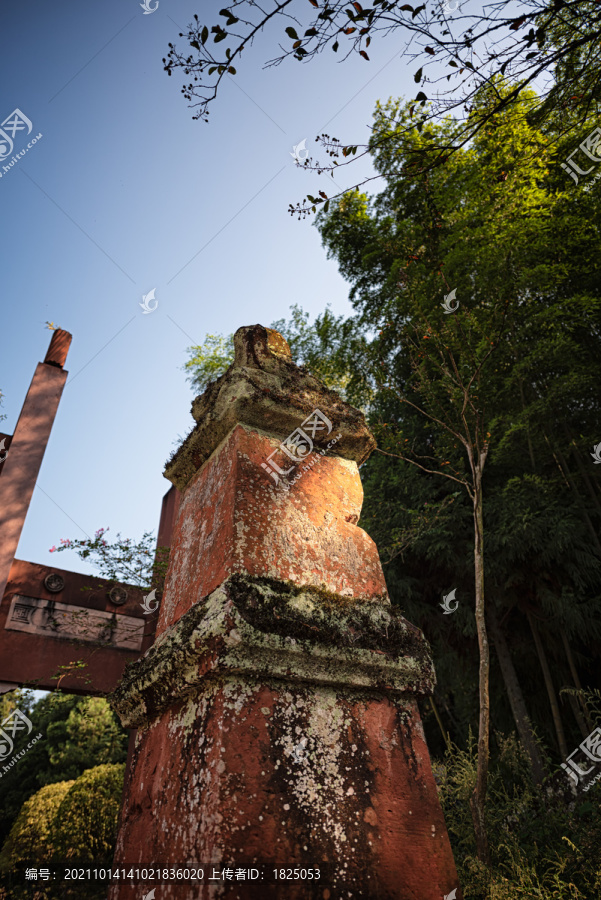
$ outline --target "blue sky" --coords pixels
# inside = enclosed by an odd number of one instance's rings
[[[80,538],[104,525],[134,539],[157,526],[162,496],[171,485],[161,475],[167,458],[192,425],[190,407],[193,395],[182,370],[190,344],[201,342],[207,333],[230,333],[240,326],[288,317],[290,304],[298,303],[315,316],[329,303],[337,314],[350,311],[347,286],[325,254],[315,227],[288,214],[288,204],[326,187],[325,179],[296,169],[289,151],[305,137],[309,148],[322,130],[348,142],[366,140],[376,99],[415,94],[414,63],[401,57],[402,38],[394,36],[372,43],[369,63],[354,57],[341,64],[330,50],[306,66],[291,60],[276,68],[263,69],[286,22],[280,21],[250,49],[214,105],[208,125],[195,120],[181,92],[182,76],[166,77],[161,60],[195,14],[214,25],[222,3],[194,0],[160,0],[157,11],[145,16],[137,0],[109,0],[95,4],[64,0],[59,4],[9,0],[0,9],[3,50],[0,60],[0,122],[18,107],[44,136],[0,178],[0,200],[3,210],[1,385],[6,417],[0,429],[12,433],[35,366],[44,356],[51,336],[46,319],[74,334],[67,365],[70,373],[17,554],[22,559],[86,571],[74,553],[51,557],[47,550],[63,537]],[[143,295],[154,288],[158,309],[145,316],[139,306]],[[336,179],[342,187],[370,170],[368,164]],[[26,143],[17,135],[15,152]]]

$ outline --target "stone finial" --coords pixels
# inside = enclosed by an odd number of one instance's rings
[[[299,428],[302,422],[317,409],[331,422],[340,436],[331,455],[362,464],[375,448],[376,442],[366,424],[363,413],[344,401],[337,392],[329,389],[317,378],[293,362],[288,344],[278,331],[255,325],[238,329],[235,335],[235,360],[227,371],[207,388],[192,404],[192,415],[198,424],[167,464],[164,474],[181,492],[236,425],[240,424],[282,440]],[[323,449],[328,441],[316,436],[314,444],[319,449]]]
[[[269,370],[271,364],[276,363],[272,368],[277,368],[277,363],[283,360],[292,362],[291,350],[287,342],[280,333],[272,329],[266,328],[261,325],[239,327],[234,336],[235,358],[235,365],[242,367],[249,367]]]

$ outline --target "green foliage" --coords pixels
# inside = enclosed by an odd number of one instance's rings
[[[349,372],[341,362],[339,351],[341,344],[340,329],[344,320],[343,317],[336,318],[328,307],[321,316],[318,328],[308,324],[309,314],[305,312],[295,303],[290,307],[291,315],[289,320],[280,319],[272,323],[270,327],[280,332],[286,339],[291,349],[293,359],[300,365],[304,366],[324,382],[328,388],[338,391],[344,396],[349,379]]]
[[[322,379],[327,386],[344,394],[349,378],[348,366],[337,355],[342,339],[340,329],[343,323],[342,317],[336,319],[328,308],[321,317],[318,329],[308,324],[309,314],[302,311],[296,304],[291,306],[290,320],[278,320],[269,326],[282,334],[289,344],[293,358],[298,365],[305,365],[314,374]],[[234,359],[233,335],[206,335],[205,343],[188,348],[189,358],[184,367],[194,391],[203,392],[212,381],[223,375]]]
[[[469,502],[458,487],[409,463],[462,476],[467,462],[462,450],[436,422],[424,422],[414,403],[448,423],[448,403],[458,410],[453,379],[435,371],[451,351],[458,368],[447,370],[455,379],[482,357],[496,312],[506,309],[504,326],[480,383],[471,385],[487,427],[490,452],[484,479],[485,572],[487,596],[498,608],[513,649],[519,681],[533,687],[528,697],[531,716],[544,739],[554,745],[554,729],[526,615],[529,609],[538,620],[559,686],[573,684],[562,635],[574,643],[580,671],[596,679],[591,655],[599,630],[601,595],[601,483],[588,455],[597,438],[599,416],[598,361],[601,357],[600,230],[598,193],[574,192],[550,149],[548,135],[534,120],[535,96],[525,92],[522,111],[496,113],[469,146],[455,152],[443,169],[427,171],[435,146],[457,141],[457,125],[451,120],[407,131],[413,115],[410,104],[392,100],[377,106],[371,146],[376,169],[387,181],[386,189],[373,199],[354,191],[317,218],[324,244],[350,285],[353,333],[365,342],[342,342],[337,354],[353,367],[346,394],[355,403],[369,395],[369,417],[380,448],[404,459],[374,455],[362,469],[366,497],[361,522],[377,541],[392,597],[433,642],[439,682],[437,700],[455,740],[465,742],[467,726],[475,724],[476,701],[468,672],[475,662],[471,583],[473,568],[469,531]],[[491,711],[497,727],[512,728],[511,714],[493,655]],[[442,593],[453,586],[462,599],[457,613],[442,620],[438,606]],[[592,129],[591,119],[557,151],[559,161]],[[460,309],[445,316],[440,301],[455,288]],[[575,747],[579,731],[566,704],[561,711]],[[478,106],[485,111],[492,101],[489,88],[478,95]],[[498,83],[494,88],[504,97],[512,86]]]
[[[10,872],[21,862],[52,869],[53,863],[110,865],[114,853],[125,766],[121,764],[105,764],[88,769],[76,780],[59,782],[42,788],[23,805],[0,854],[0,899],[23,900],[31,896],[31,887],[22,886],[22,877]],[[57,900],[65,898],[106,898],[106,887],[92,883],[57,886],[50,881],[36,884],[35,900]]]
[[[50,548],[51,553],[67,551],[75,551],[80,559],[89,561],[97,568],[100,576],[111,581],[128,583],[149,590],[153,587],[162,587],[168,563],[168,548],[156,548],[152,532],[145,532],[139,541],[123,537],[118,533],[112,543],[106,540],[105,535],[110,529],[101,528],[96,531],[94,538],[73,540],[69,539],[60,539],[60,546]]]
[[[97,766],[84,772],[71,787],[59,806],[55,820],[54,852],[61,859],[72,859],[84,862],[111,862],[114,851],[125,769],[124,764],[107,764]]]
[[[32,735],[42,732],[42,738],[31,747],[0,780],[0,844],[7,835],[23,804],[44,785],[77,778],[85,771],[100,764],[113,764],[125,762],[129,737],[104,698],[68,695],[57,692],[43,698],[27,713],[33,724]],[[18,736],[15,742],[15,753],[27,747],[29,737]]]
[[[0,852],[0,870],[7,871],[18,864],[33,860],[39,860],[41,864],[52,858],[56,839],[55,824],[59,807],[70,789],[76,783],[72,780],[48,785],[42,788],[24,803]]]
[[[187,373],[187,379],[191,384],[196,393],[202,393],[210,383],[222,375],[234,360],[233,335],[224,336],[207,334],[203,344],[190,347],[188,351],[190,357],[184,365],[184,369]]]
[[[106,700],[101,697],[87,697],[83,698],[70,698],[68,717],[49,722],[46,731],[49,762],[54,772],[60,772],[63,777],[70,777],[88,768],[92,760],[99,764],[122,759],[127,750],[127,736]]]
[[[411,121],[404,124],[402,134],[427,132],[432,121],[442,121],[451,111],[460,125],[452,140],[436,140],[440,133],[432,137],[429,157],[402,173],[410,183],[421,175],[445,167],[454,154],[473,143],[502,116],[509,112],[518,131],[524,124],[537,123],[549,143],[558,142],[568,129],[596,116],[601,98],[601,81],[596,56],[601,20],[598,2],[591,0],[529,0],[516,3],[505,0],[459,12],[440,3],[415,5],[377,0],[366,10],[358,2],[289,0],[266,7],[251,0],[236,0],[220,11],[228,26],[201,24],[197,15],[180,36],[188,44],[179,49],[171,42],[163,64],[168,75],[181,69],[187,78],[181,92],[195,110],[195,117],[208,121],[209,106],[217,97],[225,74],[237,72],[231,65],[262,30],[271,30],[281,16],[285,17],[277,55],[267,63],[273,67],[289,57],[305,64],[329,46],[335,53],[346,40],[344,58],[356,53],[369,64],[368,48],[373,38],[394,33],[400,53],[414,62],[413,80],[421,89],[410,102]],[[307,157],[303,164],[307,172],[331,172],[351,156],[365,156],[370,146],[342,142],[323,133],[317,139],[332,160],[325,164]],[[300,218],[319,209],[327,212],[331,201],[323,190],[288,208]],[[380,133],[377,140],[381,148],[394,141],[393,135]],[[540,97],[528,91],[534,82],[540,86]],[[516,160],[518,167],[529,162],[529,155]],[[211,32],[214,44],[205,45]],[[373,180],[367,175],[360,184]]]
[[[591,900],[599,895],[601,884],[601,790],[597,784],[585,797],[570,801],[561,790],[548,786],[537,788],[529,780],[527,760],[516,738],[496,733],[498,752],[496,763],[491,767],[487,807],[487,824],[489,832],[495,839],[491,842],[492,864],[490,872],[476,860],[473,830],[468,802],[476,779],[476,746],[471,734],[466,750],[455,747],[445,754],[444,764],[434,764],[435,775],[440,787],[440,797],[465,900]]]

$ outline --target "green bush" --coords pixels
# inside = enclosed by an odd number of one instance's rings
[[[598,782],[587,794],[573,798],[567,790],[557,789],[555,779],[551,777],[539,788],[530,779],[526,758],[515,736],[496,735],[500,753],[490,769],[487,802],[487,823],[492,863],[490,871],[476,859],[474,833],[468,801],[476,782],[476,743],[471,734],[467,751],[452,748],[434,768],[440,787],[440,797],[465,900],[592,900],[601,896],[601,789]]]
[[[56,855],[62,860],[73,859],[79,862],[111,862],[114,851],[125,769],[124,764],[105,764],[86,771],[78,778],[65,796],[57,811],[54,824],[55,833],[54,844]]]
[[[67,900],[99,900],[106,897],[106,888],[102,884],[80,883],[55,885],[41,881],[24,884],[22,876],[14,871],[19,864],[28,863],[38,868],[45,867],[52,868],[53,862],[110,863],[114,853],[125,766],[121,764],[104,764],[87,770],[75,780],[51,784],[43,787],[23,804],[0,853],[0,900]]]
[[[63,800],[75,782],[71,780],[44,786],[32,797],[24,803],[2,848],[0,855],[0,870],[7,871],[19,863],[34,859],[47,860],[53,855],[54,824],[57,812]]]

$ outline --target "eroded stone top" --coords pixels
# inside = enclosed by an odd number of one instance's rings
[[[288,344],[278,331],[255,325],[238,329],[234,337],[235,359],[224,375],[209,384],[205,392],[193,401],[191,413],[198,424],[169,461],[165,470],[165,477],[182,490],[236,424],[253,427],[281,440],[285,439],[301,426],[305,419],[317,409],[326,416],[340,435],[332,454],[362,464],[376,447],[375,439],[367,427],[363,413],[344,401],[337,392],[329,389],[317,378],[293,362]],[[324,442],[317,436],[314,441],[317,448]]]
[[[238,366],[265,369],[270,369],[270,363],[275,363],[273,368],[277,369],[277,365],[280,361],[285,360],[292,362],[291,350],[287,342],[279,332],[259,325],[238,328],[234,336],[235,358],[234,364]]]

